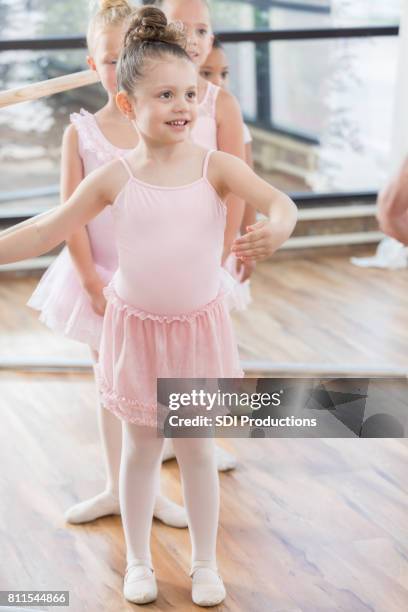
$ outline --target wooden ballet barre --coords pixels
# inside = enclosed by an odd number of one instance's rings
[[[0,92],[0,108],[2,108],[19,103],[37,99],[54,94],[92,84],[99,82],[99,78],[96,71],[88,70],[74,73],[28,85]]]

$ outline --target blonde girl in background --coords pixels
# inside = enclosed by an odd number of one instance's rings
[[[101,214],[90,221],[86,227],[79,228],[67,241],[67,246],[42,278],[28,304],[41,312],[40,319],[53,330],[89,346],[94,367],[97,362],[106,300],[102,290],[109,282],[118,266],[117,250],[113,233],[113,220],[111,207],[106,207]],[[129,128],[129,122],[116,106],[116,66],[130,18],[134,7],[126,0],[101,0],[96,6],[89,23],[87,38],[89,54],[87,60],[89,67],[97,72],[108,98],[106,103],[95,115],[83,110],[70,116],[71,124],[64,133],[61,156],[61,201],[65,202],[81,182],[90,172],[114,159],[126,155],[135,147],[139,140],[136,130]],[[106,486],[103,492],[70,508],[66,513],[66,521],[73,523],[81,523],[94,520],[105,515],[120,514],[118,485],[121,450],[121,423],[98,402],[98,422],[103,451],[106,474]],[[187,521],[184,509],[163,496],[158,494],[154,510],[155,517],[174,527],[187,527]],[[168,457],[175,455],[170,447],[167,451]]]

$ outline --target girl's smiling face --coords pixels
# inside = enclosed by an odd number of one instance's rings
[[[123,44],[126,27],[122,26],[107,26],[96,31],[90,52],[93,54],[87,57],[88,64],[92,70],[96,70],[104,88],[108,93],[113,95],[117,92],[116,71],[116,64]]]
[[[146,63],[145,75],[138,83],[133,95],[129,96],[121,91],[117,97],[118,105],[125,114],[133,120],[141,136],[155,143],[164,144],[173,144],[186,140],[189,136],[190,130],[197,117],[197,72],[192,62],[187,59],[177,58],[169,56],[158,61],[152,60]]]
[[[186,50],[194,64],[199,67],[203,64],[211,50],[214,36],[212,30],[209,10],[207,4],[202,0],[164,0],[161,7],[166,15],[169,22],[180,21],[184,24],[187,38],[187,48]]]
[[[227,85],[229,73],[229,68],[226,54],[222,48],[213,48],[204,63],[200,69],[200,75],[207,80],[220,87],[226,87]]]

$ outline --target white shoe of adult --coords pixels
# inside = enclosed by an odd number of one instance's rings
[[[199,562],[194,565],[190,574],[192,577],[192,601],[197,605],[204,607],[210,607],[220,604],[226,598],[226,592],[224,584],[217,570],[206,566],[202,566]]]
[[[125,599],[133,603],[140,604],[145,604],[150,603],[156,600],[158,593],[157,584],[153,569],[151,567],[145,560],[135,559],[128,564],[124,580],[124,586],[123,591]]]

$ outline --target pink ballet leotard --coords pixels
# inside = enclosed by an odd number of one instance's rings
[[[177,187],[163,187],[148,184],[139,180],[133,175],[125,158],[121,159],[129,175],[128,181],[112,205],[119,266],[104,294],[108,301],[104,319],[98,370],[98,378],[104,406],[124,420],[141,425],[156,426],[157,420],[156,378],[210,378],[242,376],[237,347],[226,303],[224,278],[228,275],[220,265],[224,236],[226,208],[207,178],[207,168],[211,150],[205,154],[202,176],[191,183]]]
[[[103,318],[93,310],[87,293],[83,288],[67,247],[65,247],[44,275],[27,303],[31,307],[40,311],[40,320],[53,330],[73,339],[87,344],[95,350],[99,350]],[[122,157],[130,150],[117,148],[108,141],[101,131],[93,114],[81,109],[80,113],[73,113],[70,118],[78,133],[79,153],[83,163],[85,175],[115,158]],[[102,280],[108,284],[117,268],[118,259],[112,229],[112,218],[111,207],[106,207],[103,212],[90,222],[87,227],[96,269]],[[216,102],[219,88],[209,83],[205,95],[198,108],[198,119],[192,131],[193,141],[208,149],[217,149]],[[242,310],[250,300],[247,295],[248,289],[241,283],[230,290],[229,305]],[[232,255],[227,259],[226,268],[234,277],[234,259]]]
[[[69,337],[87,344],[97,351],[99,347],[103,318],[94,312],[87,294],[83,288],[67,247],[66,246],[43,276],[27,304],[33,308],[41,311],[40,319],[52,329]],[[129,153],[129,149],[120,149],[111,144],[102,133],[93,114],[81,109],[80,113],[73,113],[70,118],[77,131],[79,152],[83,165],[85,175],[112,160]],[[113,222],[111,209],[109,205],[103,212],[92,220],[87,226],[95,267],[100,277],[108,284],[118,266],[117,254],[112,229]]]
[[[217,136],[216,111],[216,106],[217,98],[221,87],[216,86],[210,82],[208,82],[207,88],[204,96],[198,107],[198,116],[194,125],[191,131],[191,135],[193,142],[203,147],[210,149],[218,149]]]
[[[216,111],[216,103],[220,88],[209,81],[204,97],[199,106],[199,111],[197,120],[191,132],[192,139],[197,144],[206,148],[213,149],[218,149],[217,136]],[[225,268],[237,282],[234,288],[230,293],[229,302],[230,307],[240,311],[245,310],[251,302],[250,283],[249,279],[242,283],[239,275],[236,270],[237,259],[234,255],[230,254],[226,260],[225,264]],[[248,140],[248,135],[244,130],[244,135],[246,140]]]

